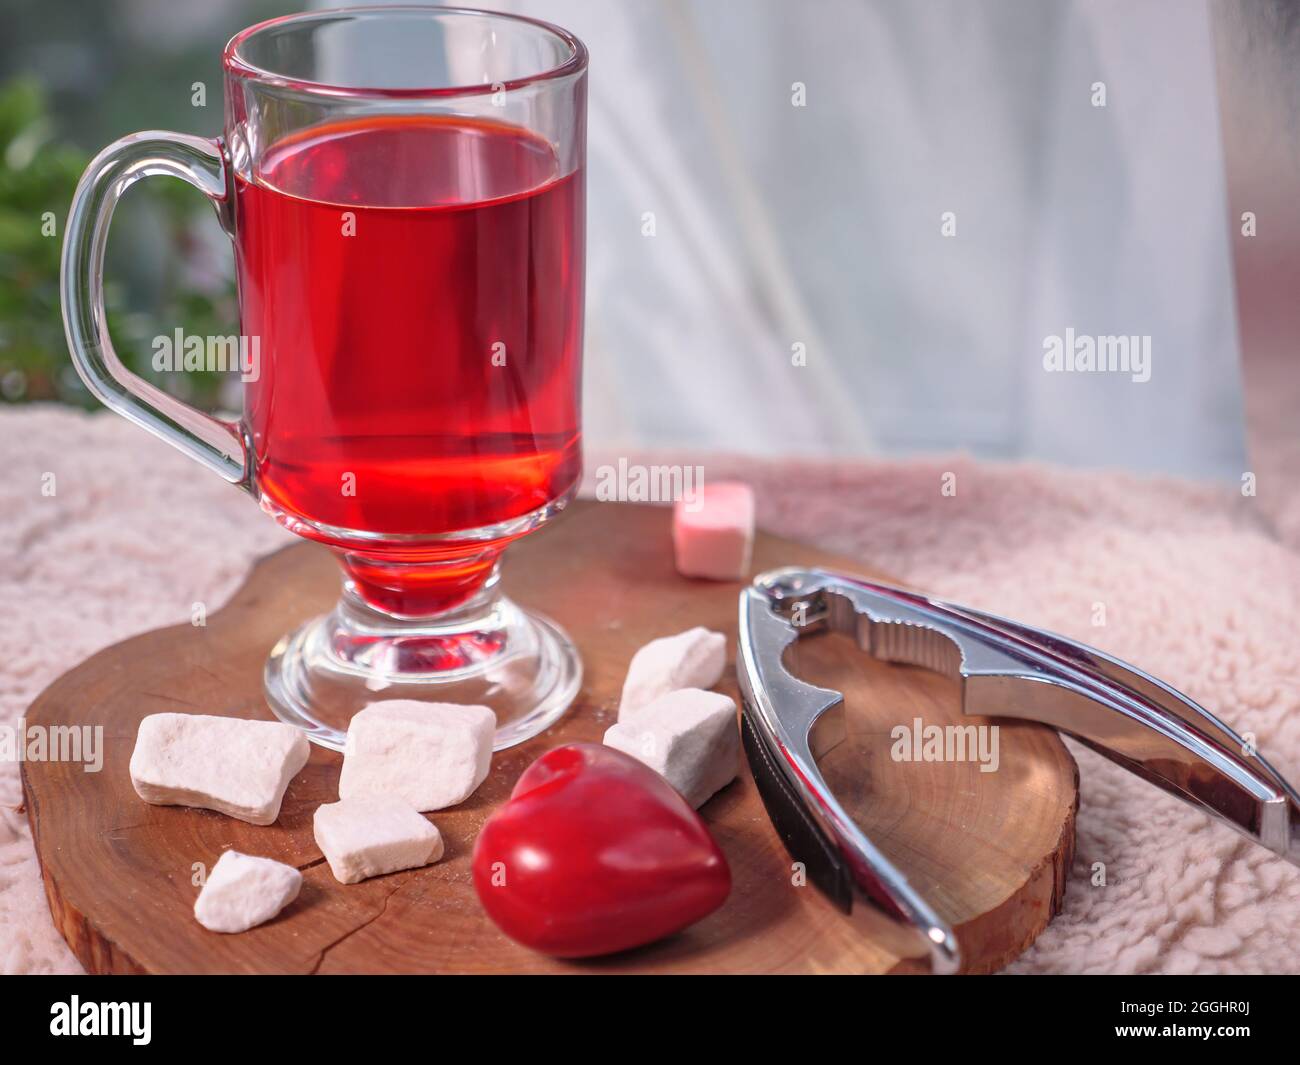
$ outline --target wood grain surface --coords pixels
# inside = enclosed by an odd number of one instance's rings
[[[294,545],[259,562],[235,597],[202,627],[184,625],[143,634],[99,653],[49,686],[27,712],[27,726],[90,725],[104,728],[104,764],[97,774],[71,762],[24,762],[23,785],[52,915],[75,954],[90,971],[128,973],[567,973],[600,972],[880,973],[914,968],[873,943],[811,887],[792,884],[791,867],[746,770],[700,811],[731,862],[735,887],[724,907],[683,933],[639,950],[596,961],[564,962],[537,955],[508,941],[483,914],[472,887],[468,862],[476,832],[533,758],[566,741],[598,741],[613,721],[626,666],[634,651],[650,639],[702,624],[726,633],[734,650],[737,584],[689,581],[674,574],[667,508],[581,502],[546,529],[511,547],[503,574],[507,594],[557,620],[574,638],[585,660],[585,687],[561,723],[523,746],[495,755],[491,776],[465,805],[431,815],[446,840],[447,856],[436,865],[346,886],[335,882],[312,838],[312,812],[335,798],[340,755],[318,748],[290,786],[277,823],[259,828],[209,811],[146,805],[133,792],[127,767],[140,719],[151,713],[176,710],[270,719],[261,691],[262,665],[275,640],[304,619],[330,609],[339,592],[339,572],[330,554],[313,544]],[[874,662],[838,635],[801,640],[787,661],[804,679],[845,692],[850,737],[822,762],[828,780],[869,835],[956,929],[969,971],[995,971],[1025,949],[1059,909],[1073,849],[1078,770],[1055,733],[1033,724],[1001,723],[998,771],[981,773],[976,762],[894,761],[890,730],[901,723],[951,724],[961,720],[954,682],[923,670]],[[209,933],[194,921],[195,873],[230,848],[295,864],[305,875],[300,898],[270,923],[237,936]],[[880,577],[865,560],[851,560],[762,534],[755,549],[755,571],[781,565],[821,565]],[[719,689],[737,697],[732,664]]]

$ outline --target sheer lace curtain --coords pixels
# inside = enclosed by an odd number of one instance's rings
[[[1235,478],[1243,468],[1243,435],[1229,232],[1208,12],[1199,0],[978,0],[499,0],[499,6],[560,23],[583,37],[592,52],[589,145],[589,265],[585,423],[592,446],[845,456],[964,449],[983,456]],[[1136,384],[1127,373],[1047,373],[1043,341],[1069,329],[1080,335],[1150,336],[1151,380]]]

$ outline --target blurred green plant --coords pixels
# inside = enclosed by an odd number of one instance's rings
[[[67,351],[60,310],[59,276],[63,229],[77,182],[90,159],[83,151],[60,139],[40,84],[22,77],[0,87],[0,279],[0,403],[53,400],[94,408],[96,403],[74,372]],[[130,312],[122,285],[106,281],[105,300],[110,336],[123,363],[134,372],[208,409],[218,406],[232,377],[207,370],[158,375],[151,366],[153,335],[170,335],[178,325],[189,335],[226,335],[237,331],[233,281],[223,277],[203,277],[203,243],[197,222],[209,209],[201,196],[179,181],[152,181],[137,187],[146,210],[162,222],[167,238],[181,255],[181,268],[163,271],[157,303],[147,315]]]

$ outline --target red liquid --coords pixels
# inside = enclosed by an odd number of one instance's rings
[[[269,148],[252,180],[236,179],[237,245],[242,332],[260,338],[260,378],[245,385],[245,416],[255,452],[255,477],[264,505],[295,531],[347,550],[344,561],[364,598],[385,609],[407,614],[432,613],[470,595],[488,573],[503,543],[488,549],[422,544],[397,538],[472,530],[529,514],[565,493],[580,477],[580,379],[584,261],[584,190],[582,170],[562,177],[551,145],[519,128],[464,118],[401,116],[327,124],[298,133]]]

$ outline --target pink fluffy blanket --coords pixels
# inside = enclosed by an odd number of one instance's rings
[[[1254,736],[1279,769],[1296,780],[1300,766],[1300,670],[1290,627],[1300,604],[1300,558],[1274,540],[1247,500],[1225,490],[1119,474],[986,464],[955,456],[903,462],[797,463],[699,457],[710,480],[739,476],[755,485],[763,527],[854,557],[933,592],[1079,638],[1155,672]],[[195,601],[214,609],[237,588],[253,559],[291,540],[245,498],[167,447],[116,417],[40,408],[0,413],[0,598],[7,606],[0,618],[0,723],[13,725],[43,687],[98,649],[142,630],[188,621]],[[1012,970],[1023,972],[1300,971],[1300,871],[1074,744],[1082,773],[1077,852],[1062,913]],[[76,971],[77,963],[51,925],[24,814],[16,764],[0,764],[0,972]],[[1090,870],[1105,862],[1106,886],[1093,886]],[[956,495],[940,491],[947,473],[955,474]],[[1103,603],[1105,625],[1093,624]]]

